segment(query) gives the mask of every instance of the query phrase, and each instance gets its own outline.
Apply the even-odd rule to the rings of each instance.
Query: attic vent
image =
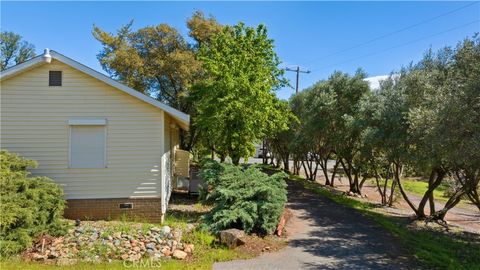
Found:
[[[49,86],[62,86],[62,71],[49,71]]]

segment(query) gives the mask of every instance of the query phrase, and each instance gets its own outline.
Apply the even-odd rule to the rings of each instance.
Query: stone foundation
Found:
[[[163,220],[161,209],[161,198],[144,198],[140,199],[118,198],[113,199],[83,199],[67,200],[67,207],[64,212],[64,216],[69,219],[92,220],[114,220],[125,219],[133,221],[146,222],[162,222]],[[127,206],[128,204],[132,204],[132,209],[122,208],[119,205]]]

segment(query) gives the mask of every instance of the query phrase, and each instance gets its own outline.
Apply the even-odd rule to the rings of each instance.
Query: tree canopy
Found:
[[[0,45],[1,49],[0,64],[0,70],[4,70],[9,67],[19,64],[35,56],[35,49],[34,45],[24,40],[22,40],[22,36],[18,35],[13,32],[4,31],[0,33]]]
[[[375,179],[383,204],[391,205],[395,190],[399,190],[403,198],[419,218],[443,219],[447,211],[453,207],[465,196],[480,208],[479,190],[480,172],[480,52],[480,39],[477,35],[459,43],[456,48],[447,47],[435,52],[428,50],[422,60],[394,73],[375,90],[369,90],[368,85],[364,80],[365,74],[359,71],[353,77],[336,71],[328,80],[321,81],[292,97],[289,104],[301,124],[293,126],[290,138],[272,136],[273,149],[287,146],[287,151],[274,153],[278,155],[293,155],[295,164],[301,164],[307,179],[315,180],[318,166],[323,170],[327,185],[332,185],[339,166],[350,182],[350,192],[360,194],[365,180],[371,178]],[[403,187],[403,177],[407,174],[428,180],[428,188],[417,205],[413,202]],[[450,184],[450,198],[440,210],[435,208],[433,191],[448,180]],[[328,160],[337,160],[332,172],[327,167]],[[424,211],[428,204],[430,212]],[[284,138],[286,142],[277,139]]]
[[[279,68],[280,61],[274,50],[273,40],[269,39],[265,25],[260,25],[256,28],[248,27],[241,23],[231,27],[227,27],[213,37],[209,44],[200,46],[199,58],[206,73],[206,79],[197,84],[195,95],[197,102],[197,115],[196,124],[207,144],[222,156],[230,156],[236,165],[240,157],[247,157],[252,155],[254,150],[254,142],[263,139],[272,129],[281,130],[286,129],[289,115],[289,111],[276,97],[274,91],[287,83],[283,75],[284,71]]]
[[[197,59],[198,49],[201,44],[208,44],[209,40],[224,27],[212,17],[207,17],[201,12],[197,11],[187,21],[187,25],[190,31],[189,36],[194,40],[189,42],[174,28],[166,24],[144,27],[137,30],[132,30],[133,21],[122,27],[114,34],[106,32],[96,25],[93,29],[93,36],[102,43],[103,48],[97,56],[103,68],[110,76],[143,93],[151,96],[179,110],[191,115],[192,124],[195,120],[195,100],[190,97],[193,86],[205,77],[201,62]],[[189,133],[182,132],[182,138],[181,143],[183,148],[189,150],[193,147],[198,137],[195,127],[191,125]]]

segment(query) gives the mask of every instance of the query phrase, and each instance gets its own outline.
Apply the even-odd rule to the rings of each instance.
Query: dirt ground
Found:
[[[468,232],[480,234],[480,212],[475,206],[468,204],[462,204],[456,206],[448,212],[445,219],[451,227],[457,227],[460,229]],[[413,212],[403,198],[397,196],[397,198],[392,207],[383,207],[383,211],[396,216],[412,216]],[[376,204],[380,202],[381,198],[377,191],[377,187],[373,184],[366,182],[365,183],[362,189],[362,194],[366,194],[368,198],[356,198],[354,199],[365,201]],[[340,180],[336,178],[335,185],[335,189],[345,192],[349,190],[348,179],[344,178]],[[409,197],[417,206],[421,199],[422,198],[413,194],[409,194]],[[317,176],[317,181],[323,184],[325,181],[323,176]],[[443,207],[443,203],[439,201],[436,201],[436,208],[439,209]]]

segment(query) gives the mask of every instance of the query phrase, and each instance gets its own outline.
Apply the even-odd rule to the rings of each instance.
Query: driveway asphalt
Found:
[[[373,221],[354,210],[340,205],[328,199],[303,188],[301,183],[294,181],[288,181],[288,202],[287,207],[291,209],[293,216],[286,225],[288,246],[278,252],[266,253],[256,258],[247,260],[236,260],[227,262],[215,263],[213,269],[219,270],[224,269],[246,269],[250,270],[263,269],[393,269],[411,269],[418,268],[414,259],[408,256],[406,250],[399,244],[397,239]]]

